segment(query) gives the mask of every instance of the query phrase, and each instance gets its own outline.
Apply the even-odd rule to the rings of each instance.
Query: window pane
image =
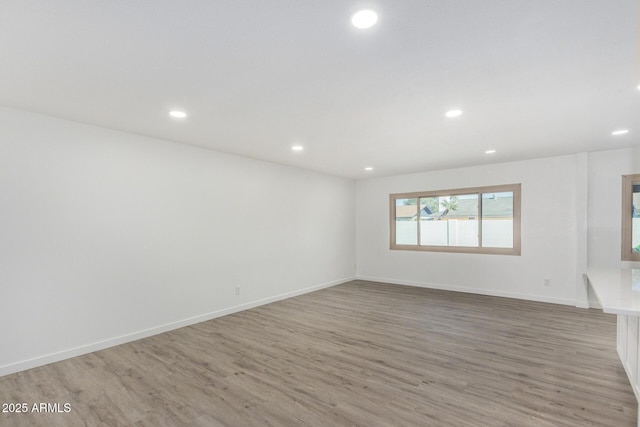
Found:
[[[426,197],[420,199],[420,239],[421,245],[436,246],[478,247],[478,195],[473,193],[468,195]]]
[[[501,192],[499,193],[484,193],[482,196],[482,246],[493,248],[513,248],[513,192]]]
[[[410,198],[408,199],[396,199],[395,214],[395,229],[396,227],[395,243],[399,245],[417,245],[417,219],[418,211],[417,198]]]
[[[632,246],[632,252],[636,253],[640,252],[640,182],[634,182],[632,185]]]

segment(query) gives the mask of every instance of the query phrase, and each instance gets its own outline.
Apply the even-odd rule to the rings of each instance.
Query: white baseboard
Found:
[[[569,299],[554,298],[543,296],[508,292],[492,290],[488,289],[464,287],[413,281],[400,280],[396,279],[388,278],[365,276],[357,276],[357,280],[361,280],[394,284],[450,291],[492,296],[502,297],[558,304],[576,306],[576,301]]]
[[[198,323],[271,303],[349,282],[357,278],[349,277],[308,287],[231,307],[143,330],[124,335],[45,355],[6,365],[0,366],[0,377],[18,372],[86,354],[173,330]]]
[[[589,308],[598,309],[602,310],[602,306],[600,302],[598,301],[594,301],[590,300],[586,302],[581,302],[580,305],[576,304],[577,307],[584,308]]]

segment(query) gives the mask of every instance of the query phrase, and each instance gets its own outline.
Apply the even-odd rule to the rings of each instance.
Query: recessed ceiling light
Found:
[[[300,145],[295,145],[290,148],[294,151],[303,151],[304,149],[304,147]]]
[[[372,27],[376,23],[378,18],[376,13],[371,10],[363,10],[356,13],[352,16],[351,21],[353,26],[360,29],[364,29]]]
[[[186,112],[175,110],[169,112],[169,115],[175,118],[186,118],[187,116]]]
[[[629,131],[628,129],[623,129],[612,132],[611,134],[615,136],[620,135],[626,134],[630,132]]]
[[[463,111],[458,109],[454,109],[447,112],[445,113],[446,117],[451,117],[449,118],[457,117],[461,115],[462,115]]]
[[[364,170],[367,171],[372,171],[373,169],[373,167],[365,167]]]
[[[485,153],[486,154],[492,154],[496,153],[496,150],[492,150],[494,149],[490,150],[486,150]]]

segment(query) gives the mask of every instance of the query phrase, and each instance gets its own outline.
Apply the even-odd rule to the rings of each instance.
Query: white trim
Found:
[[[570,299],[552,298],[544,296],[506,292],[502,291],[477,288],[464,287],[430,283],[410,281],[387,278],[364,276],[358,276],[357,279],[360,280],[387,283],[406,286],[410,286],[442,290],[459,292],[483,295],[502,297],[549,303],[576,306],[576,301]]]
[[[0,366],[0,377],[47,364],[52,363],[119,345],[191,325],[260,306],[345,283],[355,280],[355,276],[332,281],[285,293],[235,306],[188,318],[128,334],[49,354],[6,365]]]
[[[590,300],[587,303],[587,307],[583,307],[586,308],[593,308],[602,310],[603,308],[602,304],[598,301],[594,301]]]
[[[589,301],[576,301],[576,302],[575,306],[578,308],[583,308],[587,309],[592,308],[601,308],[601,305],[600,307],[596,307],[596,305],[594,304],[589,303]]]

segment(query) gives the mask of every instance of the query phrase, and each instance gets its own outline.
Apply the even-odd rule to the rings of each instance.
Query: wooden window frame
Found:
[[[640,261],[640,253],[632,251],[632,221],[633,187],[633,182],[640,182],[640,174],[622,175],[622,218],[621,253],[621,259],[624,261]]]
[[[468,253],[479,254],[510,255],[517,256],[521,255],[521,184],[514,184],[442,190],[389,194],[390,240],[390,250],[398,250],[437,252]],[[479,226],[478,247],[440,246],[420,245],[418,240],[418,245],[402,245],[396,244],[396,200],[400,199],[434,197],[467,195],[470,194],[478,194],[478,218]],[[498,193],[501,192],[513,192],[513,248],[489,248],[482,247],[482,193]],[[418,224],[417,232],[419,237],[420,229],[420,220]]]

